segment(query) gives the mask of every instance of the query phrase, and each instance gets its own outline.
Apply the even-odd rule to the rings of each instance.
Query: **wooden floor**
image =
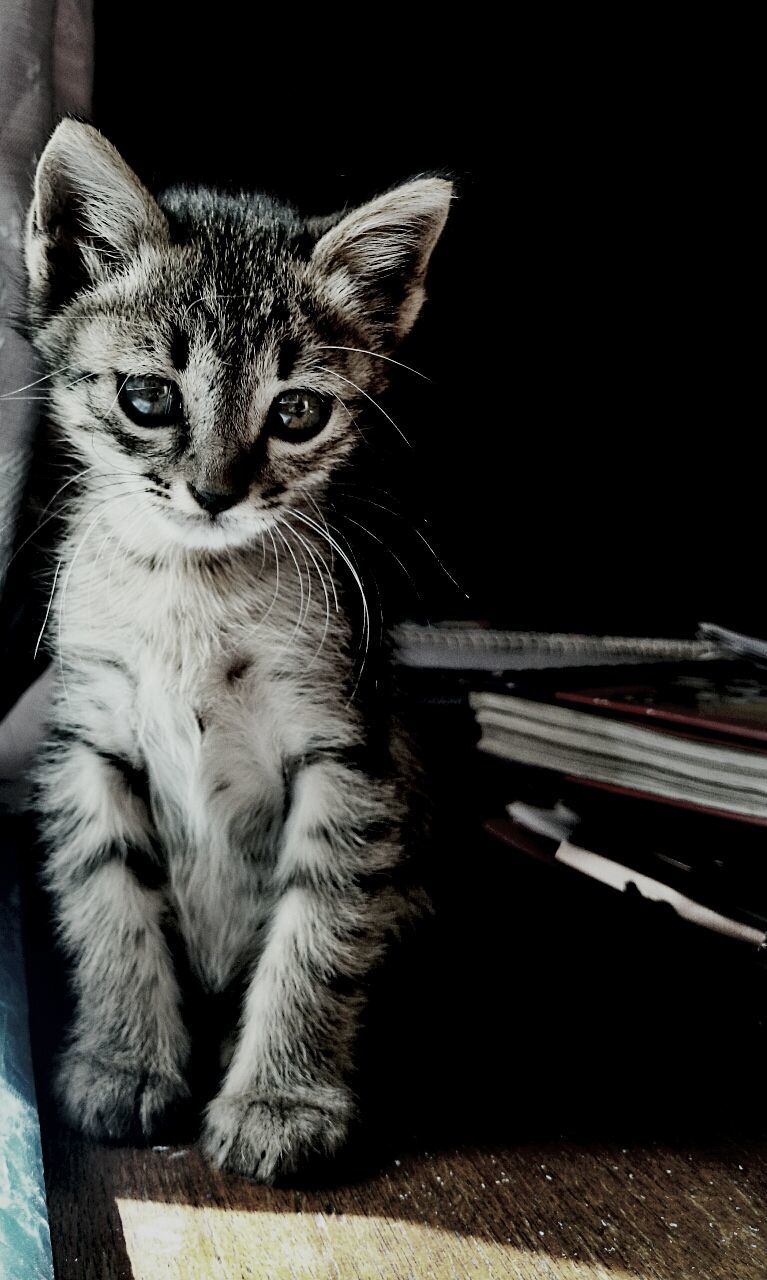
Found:
[[[402,1152],[365,1180],[318,1191],[268,1189],[212,1172],[194,1147],[108,1150],[62,1134],[46,1143],[54,1256],[59,1280],[215,1280],[449,1280],[511,1277],[525,1280],[763,1280],[767,1272],[767,1143],[722,1142],[712,1147],[525,1145],[513,1148]]]
[[[55,987],[64,966],[45,952],[52,931],[40,912],[30,928],[31,1003],[54,1255],[59,1280],[491,1280],[760,1280],[767,1278],[767,1045],[765,972],[746,966],[741,953],[659,914],[649,919],[636,905],[586,890],[535,865],[516,867],[491,846],[472,855],[472,877],[461,876],[457,855],[455,892],[444,896],[434,930],[396,952],[400,958],[371,1005],[363,1078],[370,1078],[365,1111],[376,1130],[362,1142],[362,1158],[322,1188],[271,1190],[215,1173],[202,1161],[193,1143],[162,1149],[111,1149],[87,1144],[64,1130],[45,1096],[51,1061],[62,1034]]]

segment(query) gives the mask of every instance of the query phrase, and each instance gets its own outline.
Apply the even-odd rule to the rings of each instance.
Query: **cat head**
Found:
[[[421,307],[428,260],[446,221],[452,184],[434,176],[413,180],[356,209],[328,218],[309,219],[264,197],[177,188],[154,198],[107,140],[89,125],[66,120],[58,126],[40,158],[27,226],[26,252],[33,340],[51,366],[51,414],[91,481],[116,494],[111,518],[132,527],[147,548],[163,540],[203,548],[244,545],[307,495],[318,493],[360,440],[355,417],[386,385],[392,354],[414,323]]]

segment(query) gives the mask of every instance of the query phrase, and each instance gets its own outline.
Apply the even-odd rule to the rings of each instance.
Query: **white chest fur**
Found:
[[[195,966],[211,989],[220,989],[257,950],[261,929],[272,904],[271,880],[286,804],[286,764],[318,742],[348,741],[351,726],[330,676],[333,635],[320,647],[325,618],[308,613],[301,620],[295,586],[284,575],[279,592],[258,551],[252,567],[246,563],[237,575],[144,564],[123,555],[74,567],[64,575],[56,607],[61,645],[63,693],[59,708],[67,721],[75,721],[102,749],[122,755],[148,774],[154,821],[168,867],[168,892]]]

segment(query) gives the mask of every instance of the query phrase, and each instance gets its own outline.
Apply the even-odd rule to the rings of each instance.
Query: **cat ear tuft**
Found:
[[[79,288],[103,276],[111,266],[126,260],[142,242],[163,239],[168,225],[158,205],[114,147],[94,127],[67,118],[58,125],[40,157],[35,176],[34,196],[27,220],[26,259],[33,301],[49,310],[68,301]]]
[[[338,309],[347,314],[352,323],[374,328],[398,341],[408,333],[417,318],[425,297],[424,281],[430,257],[445,224],[453,191],[451,182],[438,178],[424,178],[411,181],[369,202],[338,220],[317,242],[312,255],[313,266],[322,273],[326,294]]]

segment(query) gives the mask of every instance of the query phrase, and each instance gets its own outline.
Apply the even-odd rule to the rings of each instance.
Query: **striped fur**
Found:
[[[38,771],[40,816],[48,851],[47,876],[72,974],[78,1007],[57,1080],[69,1121],[96,1138],[155,1133],[172,1105],[186,1098],[191,1045],[168,933],[180,934],[189,966],[204,989],[219,994],[241,981],[245,992],[238,1032],[219,1092],[206,1108],[204,1146],[219,1166],[265,1180],[293,1172],[312,1152],[332,1153],[344,1139],[354,1108],[350,1082],[364,980],[409,903],[403,835],[414,766],[395,723],[376,726],[383,749],[370,769],[369,726],[356,693],[366,624],[353,559],[327,525],[323,499],[330,479],[351,460],[359,438],[355,419],[386,386],[388,361],[421,308],[428,259],[447,215],[450,184],[435,178],[418,179],[343,217],[311,221],[266,200],[179,189],[155,199],[96,130],[68,121],[59,126],[40,160],[28,223],[30,313],[36,346],[48,362],[52,420],[73,468],[45,638],[54,658],[58,684],[50,734]],[[149,373],[175,381],[184,400],[183,420],[171,426],[136,425],[120,408],[120,379]],[[276,394],[288,388],[310,389],[332,406],[319,435],[299,444],[269,436],[268,413]],[[192,493],[237,484],[240,499],[215,517],[200,509]]]

